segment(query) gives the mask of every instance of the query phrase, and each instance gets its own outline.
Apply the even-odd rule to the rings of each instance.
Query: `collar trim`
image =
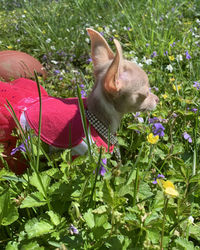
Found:
[[[113,134],[109,133],[108,128],[100,121],[99,121],[97,117],[87,109],[85,111],[87,120],[90,122],[90,123],[96,130],[108,143],[109,140],[111,144],[115,146],[114,148],[114,152],[116,157],[118,161],[121,161],[121,155],[119,149],[117,137]]]

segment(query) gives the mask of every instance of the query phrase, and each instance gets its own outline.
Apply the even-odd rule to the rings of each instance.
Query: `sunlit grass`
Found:
[[[38,58],[48,70],[48,78],[44,81],[40,81],[50,95],[61,97],[77,96],[77,84],[88,94],[93,86],[92,64],[90,58],[90,43],[86,31],[86,27],[91,27],[102,33],[114,51],[113,37],[121,42],[125,57],[139,64],[148,74],[152,92],[159,96],[160,101],[155,111],[148,113],[130,114],[125,116],[118,132],[119,141],[122,157],[122,163],[117,162],[115,157],[92,147],[93,157],[86,155],[71,161],[70,150],[62,152],[49,152],[45,145],[41,145],[39,166],[39,170],[36,175],[33,168],[29,168],[28,172],[18,177],[4,168],[0,172],[0,247],[9,249],[89,249],[199,249],[200,242],[199,185],[199,120],[200,62],[200,22],[198,1],[155,1],[151,0],[145,1],[80,1],[48,1],[6,1],[2,0],[0,4],[0,50],[13,49],[24,51]],[[35,136],[31,142],[31,154],[36,158],[38,145]],[[102,165],[107,173],[98,176],[98,170]],[[103,166],[100,158],[107,159],[107,165]],[[166,189],[160,183],[171,183]],[[3,155],[0,148],[1,159]],[[162,182],[160,176],[164,178]]]

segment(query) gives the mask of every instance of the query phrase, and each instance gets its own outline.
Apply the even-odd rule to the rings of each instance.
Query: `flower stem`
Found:
[[[160,246],[160,250],[163,250],[163,246],[164,232],[165,227],[166,213],[169,199],[165,196],[164,203],[163,219],[162,226],[161,239]]]

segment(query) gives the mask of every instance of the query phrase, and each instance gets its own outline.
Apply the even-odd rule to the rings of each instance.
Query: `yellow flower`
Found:
[[[14,47],[10,45],[6,47],[9,49],[12,49]]]
[[[169,56],[169,58],[172,62],[173,61],[175,60],[174,56]]]
[[[157,143],[159,139],[159,135],[154,136],[153,133],[150,133],[147,137],[148,142],[151,144],[156,144]]]
[[[99,27],[97,28],[99,32],[103,32],[103,28],[101,27]]]
[[[171,79],[170,77],[170,82],[176,81],[175,80],[175,78],[173,76]]]
[[[44,30],[41,32],[44,34],[46,34],[46,31]]]
[[[170,196],[174,198],[178,196],[179,194],[177,190],[175,188],[174,184],[170,181],[169,180],[165,181],[161,179],[158,179],[157,182],[163,186],[161,187],[165,190],[164,191],[165,194]]]
[[[165,99],[169,98],[168,97],[168,95],[166,93],[161,96]]]
[[[187,99],[184,101],[188,104],[191,104],[193,102],[191,100],[187,100]]]
[[[174,84],[172,85],[174,90],[177,91],[175,90],[180,90],[181,89],[181,85],[177,85],[177,86]]]
[[[120,36],[116,34],[114,36],[117,38]]]

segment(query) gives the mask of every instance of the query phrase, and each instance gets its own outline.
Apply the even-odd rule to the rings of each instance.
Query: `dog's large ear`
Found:
[[[104,88],[107,92],[111,94],[115,94],[121,89],[122,85],[121,77],[122,79],[123,77],[123,68],[122,64],[123,58],[122,49],[120,44],[115,38],[114,41],[116,48],[116,54],[111,64],[106,73],[104,81]]]
[[[103,64],[114,58],[114,54],[106,41],[101,34],[94,30],[90,28],[87,28],[87,31],[90,37],[91,41],[91,54],[94,67],[98,67],[98,66]]]

